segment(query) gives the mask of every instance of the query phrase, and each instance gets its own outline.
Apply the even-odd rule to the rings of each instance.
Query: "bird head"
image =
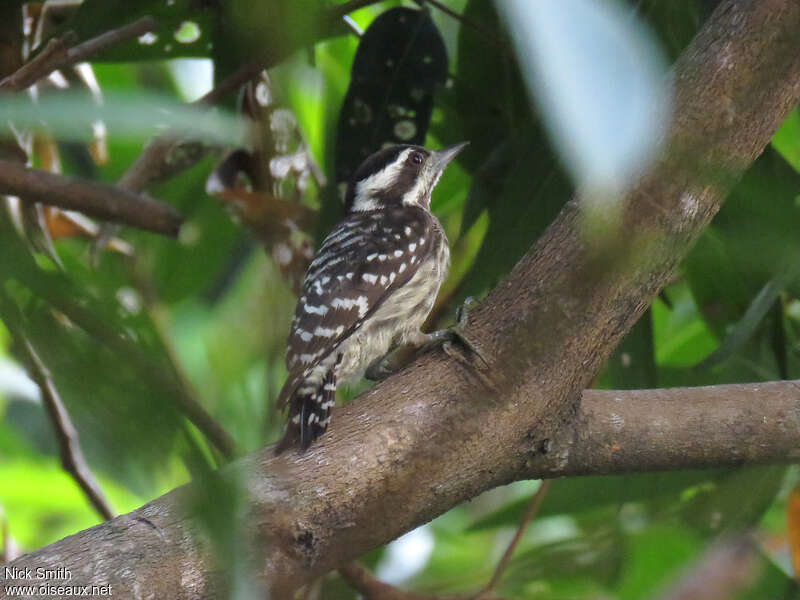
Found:
[[[469,142],[464,142],[436,151],[428,150],[420,146],[406,145],[396,145],[385,148],[369,156],[356,170],[349,184],[345,198],[345,206],[346,212],[375,210],[386,207],[399,205],[429,207],[432,192],[446,166]]]

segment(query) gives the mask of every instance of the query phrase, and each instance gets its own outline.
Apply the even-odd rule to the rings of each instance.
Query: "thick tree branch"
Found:
[[[19,196],[24,202],[35,202],[81,212],[102,220],[123,224],[154,232],[172,236],[177,235],[181,222],[180,216],[170,207],[145,197],[115,186],[72,178],[22,166],[12,162],[0,160],[0,194]]]
[[[800,461],[800,381],[635,391],[586,391],[573,421],[551,440],[518,439],[519,449],[530,457],[519,478],[552,478],[567,475],[598,474],[619,474],[666,469],[699,469],[762,463],[788,463]],[[184,513],[187,489],[181,488],[137,510],[18,559],[12,566],[65,566],[72,569],[83,568],[87,574],[84,584],[109,582],[122,597],[138,597],[131,590],[135,584],[164,598],[213,598],[216,584],[208,545]],[[284,521],[283,513],[292,509],[284,488],[288,487],[286,467],[270,457],[270,448],[237,464],[245,470],[270,473],[253,481],[254,492],[263,497],[277,496],[270,527],[297,527],[296,523]],[[415,594],[393,589],[355,568],[345,568],[346,574],[355,578],[361,592],[392,589],[392,593]],[[342,409],[340,419],[352,424],[369,423],[372,417],[356,403]],[[435,494],[437,489],[400,490],[387,480],[384,489],[404,497]],[[322,455],[311,452],[294,460],[306,465],[311,474]],[[331,557],[329,565],[350,556],[356,554],[339,547],[340,556]],[[357,525],[332,521],[329,527],[347,530]],[[357,441],[358,433],[352,429],[346,435]],[[120,551],[120,540],[124,538],[127,550]],[[396,442],[387,438],[387,444],[396,448]],[[301,541],[303,529],[294,531]],[[132,577],[120,576],[120,572],[132,573]],[[281,564],[267,566],[279,570]]]
[[[800,449],[797,445],[800,433],[800,381],[775,382],[629,391],[587,390],[583,392],[580,407],[572,424],[559,432],[552,440],[537,439],[539,446],[526,445],[530,454],[522,479],[574,475],[615,474],[628,472],[706,468],[749,464],[790,463],[800,461]]]
[[[783,433],[800,434],[800,393],[795,384],[780,383],[726,388],[731,403],[744,397],[737,410],[758,410],[744,433],[721,426],[713,438],[695,438],[676,449],[660,429],[668,425],[652,407],[638,419],[627,413],[639,404],[620,391],[611,416],[581,409],[580,396],[622,337],[673,274],[676,265],[717,210],[736,179],[762,150],[784,118],[800,101],[799,4],[794,0],[724,0],[675,66],[675,113],[662,158],[625,199],[625,214],[613,248],[591,246],[581,234],[578,202],[571,202],[507,279],[474,312],[466,334],[492,364],[492,390],[461,363],[441,353],[427,355],[338,412],[328,435],[304,454],[288,452],[275,459],[268,447],[228,468],[245,470],[249,479],[249,521],[258,576],[270,586],[274,598],[288,598],[296,587],[392,539],[486,489],[524,477],[601,472],[740,464],[744,459],[782,461],[797,459],[796,443],[788,447]],[[179,489],[133,512],[16,560],[14,566],[67,566],[88,580],[113,584],[118,595],[193,598],[214,596],[219,590],[211,551],[185,512],[186,489]],[[689,430],[702,431],[718,419],[719,407],[695,402],[694,393],[709,393],[707,389],[677,391],[682,424]],[[619,431],[633,437],[633,425],[643,426],[633,459],[610,445],[621,418],[632,428]],[[684,461],[683,454],[708,442],[724,445],[722,453],[712,446]],[[644,450],[650,447],[676,459],[670,463]],[[705,408],[700,424],[684,415]],[[765,445],[750,446],[752,439],[765,439]],[[591,467],[577,462],[582,455]]]

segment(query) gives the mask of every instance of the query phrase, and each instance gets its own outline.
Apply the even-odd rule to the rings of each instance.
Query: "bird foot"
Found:
[[[366,370],[365,377],[373,381],[379,381],[397,372],[406,366],[418,356],[432,349],[441,347],[445,353],[464,362],[464,354],[453,351],[455,346],[460,347],[468,355],[477,357],[488,370],[488,363],[478,348],[461,333],[468,322],[469,311],[475,301],[469,296],[456,312],[457,324],[453,328],[445,329],[426,334],[420,333],[418,338],[409,343],[394,350],[372,362]]]

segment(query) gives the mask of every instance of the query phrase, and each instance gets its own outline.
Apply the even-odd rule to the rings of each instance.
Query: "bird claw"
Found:
[[[428,335],[428,340],[423,345],[421,351],[425,351],[434,346],[440,346],[449,356],[454,357],[453,346],[458,345],[469,354],[477,357],[488,370],[489,365],[486,359],[477,347],[463,334],[462,330],[467,326],[469,319],[469,311],[477,304],[473,297],[467,297],[462,305],[459,306],[456,312],[457,325],[452,328],[438,331]]]
[[[469,314],[473,308],[477,305],[477,301],[471,296],[467,296],[462,303],[456,310],[456,320],[458,324],[458,328],[462,329],[467,326],[469,318]]]
[[[393,352],[391,352],[374,360],[367,368],[364,375],[366,379],[377,382],[382,380],[397,372],[399,368],[393,364]]]
[[[466,354],[476,356],[488,370],[488,363],[478,348],[464,336],[461,330],[467,325],[469,312],[475,302],[472,297],[468,297],[456,312],[457,324],[452,328],[441,330],[428,334],[420,334],[420,340],[408,346],[400,347],[373,361],[366,369],[365,376],[370,381],[380,381],[399,371],[411,362],[413,358],[430,350],[439,347],[448,355],[464,362],[464,353],[454,351],[454,346],[459,346]]]

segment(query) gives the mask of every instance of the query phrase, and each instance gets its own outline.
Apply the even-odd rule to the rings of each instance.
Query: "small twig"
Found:
[[[356,562],[351,562],[339,568],[339,573],[348,583],[354,589],[362,595],[367,600],[465,600],[460,596],[438,596],[421,594],[401,589],[380,581]]]
[[[0,161],[0,194],[19,196],[24,202],[35,202],[81,212],[102,220],[119,223],[170,236],[176,236],[183,220],[172,208],[149,198],[128,191],[116,186],[72,178],[25,167],[9,161]]]
[[[502,39],[497,36],[494,32],[475,22],[465,17],[452,9],[446,6],[438,0],[413,0],[420,5],[429,4],[457,21],[463,25],[472,29],[488,41],[498,48],[504,50],[509,50],[508,44]]]
[[[140,192],[154,183],[168,179],[202,159],[208,153],[208,148],[200,142],[195,141],[187,142],[177,140],[168,133],[155,136],[147,143],[143,150],[118,181],[118,187],[134,192]],[[210,107],[218,103],[227,94],[235,90],[258,75],[265,67],[254,60],[241,67],[204,96],[191,104]]]
[[[532,497],[513,537],[496,567],[493,576],[487,585],[480,593],[475,596],[475,600],[482,600],[488,598],[491,593],[499,582],[517,545],[528,526],[538,512],[551,485],[550,480],[542,480],[539,487]]]
[[[88,309],[66,297],[55,295],[46,296],[49,301],[79,327],[127,360],[145,377],[149,378],[155,384],[171,392],[178,410],[228,459],[235,457],[239,452],[233,439],[221,425],[182,387],[175,374],[143,353],[139,347],[109,327]]]
[[[178,356],[165,331],[162,321],[157,312],[147,299],[140,286],[140,291],[142,295],[159,344],[162,348],[166,356],[170,370],[174,376],[176,382],[178,403],[185,416],[228,461],[236,457],[239,453],[234,440],[219,422],[214,419],[212,415],[205,410],[197,399],[197,394],[195,389],[182,366]]]
[[[105,32],[96,37],[69,49],[67,56],[67,64],[73,64],[84,61],[103,52],[104,51],[147,33],[155,31],[160,27],[157,20],[149,16],[144,16],[138,20],[122,27]]]
[[[16,71],[0,81],[0,90],[17,91],[28,87],[52,71],[48,66],[63,59],[70,44],[74,43],[75,37],[68,34],[60,38],[51,39],[36,58],[24,64]]]
[[[192,104],[202,106],[212,106],[217,104],[226,95],[231,92],[236,90],[259,75],[265,68],[264,64],[258,61],[250,61],[240,67],[211,90]]]
[[[139,155],[124,173],[118,182],[120,188],[133,192],[141,192],[154,183],[165,180],[194,165],[208,153],[209,148],[201,142],[195,140],[189,141],[180,141],[166,133],[152,137]],[[255,60],[245,64],[202,97],[190,104],[197,106],[211,107],[216,104],[228,93],[235,90],[258,75],[264,67]],[[106,224],[101,227],[91,250],[92,261],[96,262],[101,250],[105,248],[117,232],[118,228],[114,225]]]
[[[13,331],[14,327],[10,326],[12,333],[19,343],[22,350],[32,378],[38,385],[41,391],[42,402],[53,425],[58,444],[62,467],[75,480],[97,512],[106,520],[114,518],[115,514],[86,462],[81,449],[77,432],[52,380],[50,373],[27,338],[20,331]]]
[[[342,4],[331,7],[328,12],[328,17],[332,20],[337,20],[352,12],[364,7],[377,3],[382,0],[350,0]]]
[[[74,39],[74,34],[68,34],[61,38],[51,40],[45,48],[38,55],[0,82],[0,90],[15,91],[26,89],[51,73],[55,70],[84,61],[106,50],[144,34],[158,29],[158,22],[151,17],[146,16],[134,22],[117,29],[111,30],[75,46],[69,47]]]

